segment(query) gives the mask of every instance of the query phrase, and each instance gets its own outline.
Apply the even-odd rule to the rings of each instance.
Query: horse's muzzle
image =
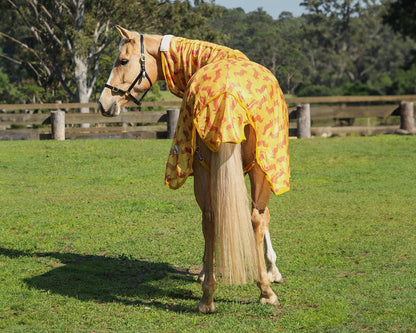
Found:
[[[118,115],[118,109],[116,103],[114,103],[106,110],[100,101],[98,101],[98,108],[102,115],[108,117],[113,117]]]

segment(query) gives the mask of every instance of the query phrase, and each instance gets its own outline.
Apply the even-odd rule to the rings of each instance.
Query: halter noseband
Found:
[[[136,104],[140,107],[141,107],[141,103],[148,91],[149,91],[153,84],[145,69],[145,62],[144,43],[144,39],[142,34],[140,34],[141,50],[141,70],[140,72],[132,83],[127,90],[125,90],[112,86],[108,84],[105,84],[105,87],[111,89],[112,92],[122,94],[129,98]],[[149,80],[150,85],[149,89],[146,90],[139,100],[134,97],[131,93],[131,91],[138,82],[140,84],[143,78],[147,78],[148,82]]]

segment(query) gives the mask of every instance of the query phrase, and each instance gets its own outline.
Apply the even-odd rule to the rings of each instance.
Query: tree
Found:
[[[298,84],[302,66],[305,62],[305,58],[299,49],[299,45],[301,38],[299,34],[300,18],[294,18],[292,14],[288,12],[283,13],[277,22],[261,8],[247,14],[241,8],[229,9],[222,8],[222,15],[213,21],[212,25],[224,33],[225,37],[224,43],[229,47],[240,50],[247,55],[250,59],[263,65],[269,69],[278,79],[284,92],[288,93],[292,93]]]
[[[276,70],[275,74],[278,79],[282,89],[285,93],[294,94],[296,89],[306,76],[310,68],[309,62],[307,60],[306,52],[301,47],[303,38],[301,26],[302,26],[302,19],[293,17],[292,13],[283,12],[276,21],[277,37],[275,48],[276,48],[275,52],[276,56],[274,66],[276,66]]]
[[[220,14],[216,16],[211,19],[210,24],[211,27],[220,31],[222,36],[222,43],[232,48],[240,50],[244,52],[246,48],[245,42],[245,38],[248,27],[247,18],[246,14],[242,8],[228,9],[224,7],[220,7]]]
[[[360,87],[367,92],[374,94],[395,93],[394,76],[409,56],[414,44],[396,38],[390,29],[383,25],[382,18],[385,7],[376,1],[342,0],[309,0],[302,3],[312,13],[304,15],[304,30],[303,49],[311,65],[311,72],[307,78],[310,82],[305,82],[302,86],[303,91],[308,91],[305,87],[309,84],[314,85],[315,91],[326,91],[325,87],[337,90],[341,93],[349,94],[352,88]]]
[[[20,92],[11,84],[8,75],[0,71],[0,103],[6,103],[8,98],[11,98],[10,102],[14,102],[19,99],[20,95]]]
[[[114,24],[121,24],[131,29],[151,33],[164,32],[169,25],[171,34],[191,31],[190,35],[205,32],[206,37],[215,39],[215,34],[207,26],[206,19],[215,14],[214,6],[197,0],[193,8],[188,1],[182,2],[178,0],[173,2],[153,0],[101,0],[97,1],[75,0],[7,0],[8,11],[15,19],[14,24],[4,25],[5,29],[1,36],[19,47],[19,50],[6,55],[10,60],[20,64],[20,70],[25,68],[41,87],[47,90],[54,86],[62,87],[72,101],[84,103],[89,101],[100,73],[99,69],[103,64],[102,59],[106,54],[104,66],[113,61],[119,35],[111,29]],[[6,21],[11,19],[5,17]]]
[[[194,6],[191,5],[189,0],[187,1],[182,1],[176,0],[171,3],[166,3],[162,6],[158,15],[154,18],[155,26],[155,32],[162,34],[168,33],[188,38],[199,39],[214,42],[219,42],[223,40],[223,35],[217,28],[210,25],[210,20],[218,17],[221,15],[221,11],[220,7],[205,2],[201,0],[194,0]]]
[[[387,12],[383,17],[383,22],[391,26],[394,31],[400,33],[405,36],[416,39],[416,2],[413,0],[396,0],[388,5]]]
[[[8,38],[14,40],[31,54],[28,63],[33,63],[33,73],[38,83],[45,86],[55,75],[59,82],[72,99],[78,102],[88,102],[97,77],[98,69],[98,60],[106,45],[108,38],[110,20],[106,14],[110,14],[101,6],[103,2],[98,2],[95,9],[96,18],[86,15],[85,0],[63,1],[54,1],[50,2],[33,0],[21,1],[7,0],[11,7],[18,13],[18,17],[30,33],[33,41],[33,46],[23,41],[7,35]],[[85,26],[93,27],[92,31]]]
[[[306,50],[310,50],[309,55],[314,73],[319,76],[320,81],[315,84],[333,87],[343,82],[348,77],[353,80],[353,67],[349,53],[351,46],[351,39],[356,31],[352,19],[360,13],[360,8],[361,0],[308,0],[300,4],[310,11],[310,15],[305,15],[305,23],[303,28],[306,36],[304,44]],[[330,71],[323,70],[331,66]]]

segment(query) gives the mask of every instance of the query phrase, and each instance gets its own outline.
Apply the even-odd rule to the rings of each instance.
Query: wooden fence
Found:
[[[414,102],[416,99],[416,95],[402,95],[400,96],[359,96],[315,97],[291,98],[287,99],[288,104],[297,104],[296,109],[289,110],[291,119],[297,119],[297,127],[292,130],[292,134],[300,138],[306,138],[312,136],[319,136],[346,135],[354,133],[361,135],[384,134],[398,133],[399,134],[415,134],[414,109]],[[354,125],[355,119],[364,119],[368,120],[366,125]],[[396,121],[397,125],[388,125],[388,119],[400,117],[400,121]],[[332,120],[332,124],[324,126],[315,126],[323,120]],[[369,120],[374,118],[384,125],[371,125]],[[346,123],[349,126],[341,126]]]
[[[25,140],[51,139],[124,138],[142,139],[147,138],[172,138],[179,112],[180,100],[171,102],[143,102],[143,108],[165,108],[165,111],[135,111],[123,112],[117,117],[107,118],[98,113],[96,103],[68,103],[0,105],[0,140]],[[415,134],[415,130],[413,101],[416,101],[416,95],[404,96],[361,96],[288,98],[290,124],[290,135],[305,138],[313,136],[321,136],[344,135],[355,133],[362,135],[388,133]],[[400,124],[393,125],[369,126],[369,124],[356,126],[353,120],[376,118],[383,124],[391,117],[400,117]],[[84,106],[90,108],[91,113],[86,114],[73,111]],[[324,119],[327,123],[324,127],[321,123]],[[340,126],[344,123],[349,126]]]
[[[119,138],[141,139],[173,137],[176,124],[172,123],[179,113],[180,102],[142,102],[143,108],[173,108],[162,111],[136,111],[122,112],[118,117],[104,117],[97,111],[97,103],[65,103],[35,104],[0,105],[0,127],[0,140],[32,140],[55,139],[59,140],[66,139],[96,139]],[[80,113],[76,110],[83,107],[90,108],[91,113]],[[170,114],[171,120],[167,119]]]

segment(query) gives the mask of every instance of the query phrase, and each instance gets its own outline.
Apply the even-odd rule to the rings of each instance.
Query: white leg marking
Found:
[[[271,282],[275,282],[279,283],[283,281],[283,278],[276,265],[276,261],[277,257],[275,252],[273,249],[270,237],[270,233],[266,228],[264,237],[265,253],[265,258],[267,269],[268,275]]]

